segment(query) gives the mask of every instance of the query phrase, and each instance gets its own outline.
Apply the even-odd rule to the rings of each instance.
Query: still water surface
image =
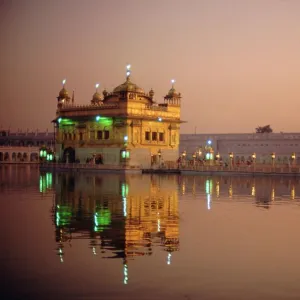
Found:
[[[0,255],[2,279],[2,299],[184,299],[300,299],[300,182],[297,178],[204,176],[150,175],[95,173],[40,173],[38,167],[1,165],[0,170],[1,250]]]

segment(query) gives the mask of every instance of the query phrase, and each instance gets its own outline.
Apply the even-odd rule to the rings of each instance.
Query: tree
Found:
[[[256,133],[272,133],[273,131],[273,130],[270,125],[267,125],[263,126],[258,126],[256,129],[255,127]]]

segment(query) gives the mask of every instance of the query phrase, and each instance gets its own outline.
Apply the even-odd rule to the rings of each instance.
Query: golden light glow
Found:
[[[275,188],[272,188],[271,195],[271,200],[274,201],[275,199]]]
[[[219,197],[220,193],[220,185],[218,181],[216,184],[216,196]]]
[[[230,185],[228,190],[229,198],[232,198],[233,194],[233,190],[232,185]]]
[[[293,185],[291,189],[291,199],[294,200],[295,198],[295,186]]]
[[[251,192],[251,196],[255,196],[256,192],[255,185],[252,185]]]

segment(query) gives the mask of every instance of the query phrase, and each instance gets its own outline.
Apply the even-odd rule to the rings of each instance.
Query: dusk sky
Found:
[[[160,103],[170,88],[170,80],[174,78],[176,89],[182,93],[182,119],[188,122],[181,127],[181,133],[195,133],[211,133],[253,132],[258,125],[270,124],[274,131],[300,131],[299,113],[300,93],[300,0],[105,0],[0,0],[0,127],[7,129],[52,130],[51,121],[55,115],[57,96],[62,86],[62,79],[67,78],[66,87],[70,94],[75,90],[75,101],[80,104],[89,104],[95,89],[95,83],[99,82],[101,91],[104,87],[109,91],[125,81],[126,64],[130,63],[132,67],[132,81],[148,92],[152,87],[155,92],[155,100]]]

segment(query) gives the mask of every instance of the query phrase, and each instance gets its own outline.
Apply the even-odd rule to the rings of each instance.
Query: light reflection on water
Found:
[[[253,177],[152,175],[81,173],[39,173],[37,166],[4,166],[0,167],[1,223],[1,263],[3,267],[6,299],[66,299],[300,299],[300,262],[298,256],[300,245],[298,239],[300,223],[300,184],[298,178],[286,177]]]

